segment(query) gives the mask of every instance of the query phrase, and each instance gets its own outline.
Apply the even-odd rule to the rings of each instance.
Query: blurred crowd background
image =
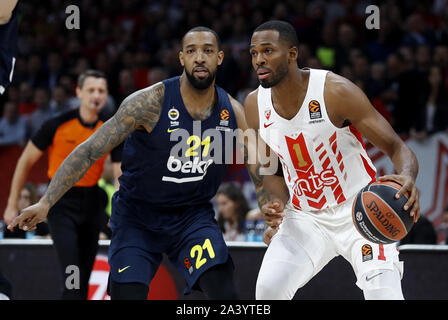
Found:
[[[110,95],[107,104],[109,110],[116,110],[124,98],[131,93],[168,77],[179,75],[182,71],[178,58],[181,38],[188,29],[200,25],[207,26],[215,30],[221,38],[225,59],[218,72],[217,83],[242,102],[248,93],[259,85],[252,68],[248,48],[252,32],[262,22],[272,19],[287,20],[296,28],[299,39],[299,66],[331,70],[349,79],[362,88],[374,106],[402,137],[413,137],[422,141],[435,132],[446,131],[448,127],[448,0],[367,1],[359,0],[315,0],[311,1],[295,0],[225,0],[94,0],[72,1],[49,0],[45,1],[19,1],[19,53],[16,60],[13,83],[0,99],[0,145],[23,145],[45,120],[57,113],[78,106],[75,91],[76,79],[81,72],[91,68],[104,71],[108,77]],[[380,8],[380,29],[366,29],[366,7],[373,4]],[[66,7],[76,4],[80,10],[80,29],[66,29]]]

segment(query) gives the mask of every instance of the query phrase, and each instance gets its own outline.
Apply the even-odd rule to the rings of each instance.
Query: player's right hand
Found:
[[[3,217],[4,220],[7,225],[11,223],[12,222],[14,218],[18,216],[18,211],[17,207],[15,207],[7,206],[7,208],[5,210]]]
[[[285,206],[283,202],[284,201],[278,200],[280,199],[276,199],[270,201],[264,205],[262,206],[261,211],[265,220],[266,224],[271,227],[276,228],[280,225],[285,215],[284,211],[283,211]]]
[[[14,218],[12,222],[8,226],[8,228],[11,232],[17,224],[21,230],[28,231],[35,230],[37,224],[44,221],[48,215],[49,207],[48,205],[40,201],[39,202],[26,208],[21,211],[20,215]]]
[[[267,245],[269,246],[270,242],[271,242],[272,238],[278,231],[278,226],[277,228],[267,227],[264,232],[263,237],[263,242]]]

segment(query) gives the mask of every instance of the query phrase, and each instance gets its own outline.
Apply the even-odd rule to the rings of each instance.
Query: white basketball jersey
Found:
[[[327,70],[310,69],[309,82],[305,98],[297,114],[290,120],[283,118],[277,114],[272,104],[271,88],[258,87],[259,132],[261,137],[266,143],[278,156],[282,164],[284,177],[290,193],[290,202],[295,209],[309,211],[315,211],[336,206],[348,199],[366,185],[375,180],[376,170],[367,153],[360,133],[352,126],[338,128],[333,125],[328,116],[324,99],[324,89]]]

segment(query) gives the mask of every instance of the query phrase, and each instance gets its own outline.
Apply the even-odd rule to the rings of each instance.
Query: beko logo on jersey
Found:
[[[200,160],[199,157],[195,157],[193,160],[189,160],[183,163],[180,159],[175,158],[174,156],[170,156],[168,160],[167,165],[168,170],[172,172],[193,173],[197,173],[202,174],[206,173],[208,167],[213,163],[213,159],[204,160]]]
[[[207,173],[207,168],[214,162],[213,159],[202,160],[198,157],[194,157],[193,160],[182,161],[173,156],[169,156],[167,163],[167,169],[171,172],[176,173],[180,172],[184,174],[199,174],[198,176],[190,177],[182,177],[182,178],[163,176],[162,181],[172,182],[177,183],[184,183],[188,182],[199,181],[203,179]]]

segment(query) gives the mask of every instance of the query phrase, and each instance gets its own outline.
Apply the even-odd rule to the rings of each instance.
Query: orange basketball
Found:
[[[408,200],[408,195],[402,195],[398,200],[394,196],[401,187],[399,184],[391,181],[384,182],[375,182],[368,185],[359,192],[353,204],[352,213],[353,222],[361,235],[368,240],[380,244],[386,244],[396,242],[405,237],[411,229],[414,223],[413,219],[410,215],[410,209],[404,211],[403,207]]]

